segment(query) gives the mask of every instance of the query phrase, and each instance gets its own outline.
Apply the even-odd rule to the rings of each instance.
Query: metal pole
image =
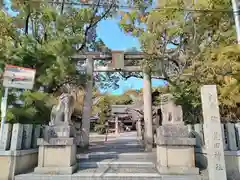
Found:
[[[8,92],[8,88],[6,87],[4,92],[4,96],[2,97],[1,104],[1,126],[0,131],[1,129],[0,136],[2,142],[3,138],[2,140],[3,135],[4,125],[6,120],[7,110],[7,104]]]
[[[237,41],[239,45],[240,43],[240,0],[232,0],[233,13],[234,15],[236,29],[237,37]]]

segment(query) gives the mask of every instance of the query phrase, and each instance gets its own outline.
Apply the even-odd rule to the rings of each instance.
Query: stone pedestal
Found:
[[[76,157],[76,144],[75,139],[72,135],[72,127],[68,126],[55,126],[51,127],[48,127],[45,132],[45,136],[49,136],[46,138],[39,138],[37,142],[37,144],[39,147],[38,163],[38,167],[35,168],[35,173],[46,174],[71,174],[75,172],[77,168]]]
[[[61,138],[64,137],[64,138],[73,137],[77,136],[75,134],[75,128],[73,126],[67,125],[56,125],[54,126],[49,126],[45,127],[44,132],[44,138],[47,142],[48,141],[52,138],[59,138],[57,137]]]
[[[179,174],[184,175],[198,175],[199,173],[199,169],[195,167],[195,156],[194,147],[196,144],[196,139],[194,138],[189,138],[188,133],[188,128],[182,124],[166,124],[162,126],[160,126],[157,130],[157,168],[161,175],[162,174],[170,174],[175,175]]]

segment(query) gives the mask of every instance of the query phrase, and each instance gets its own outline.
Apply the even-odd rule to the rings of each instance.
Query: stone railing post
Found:
[[[32,137],[33,125],[31,124],[24,124],[23,127],[23,132],[22,145],[22,149],[30,149],[31,147]]]
[[[14,151],[17,150],[21,150],[22,148],[23,132],[23,124],[16,123],[18,124],[13,124],[12,135],[10,150]]]
[[[0,149],[3,150],[9,150],[10,148],[11,141],[12,131],[13,125],[8,123],[6,123],[5,125],[4,123],[3,135],[2,133],[3,137],[1,140]]]

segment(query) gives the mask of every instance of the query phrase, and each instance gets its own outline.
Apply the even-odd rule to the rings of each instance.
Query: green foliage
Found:
[[[96,105],[96,109],[97,107],[99,114],[98,112],[99,119],[97,125],[95,127],[95,131],[101,133],[105,133],[106,129],[105,127],[105,123],[108,119],[108,117],[109,117],[111,113],[110,98],[107,96],[103,96]]]
[[[139,38],[142,46],[142,50],[148,55],[144,63],[151,67],[158,67],[158,71],[152,75],[163,76],[169,83],[169,90],[174,96],[177,104],[182,104],[184,115],[184,120],[188,123],[192,123],[202,121],[200,90],[201,86],[205,84],[216,84],[218,88],[218,92],[220,104],[220,112],[223,120],[229,119],[235,120],[240,118],[239,89],[239,46],[232,45],[236,39],[233,14],[222,10],[227,10],[232,9],[230,0],[206,0],[196,1],[174,0],[162,0],[157,2],[157,9],[144,8],[137,6],[139,1],[133,2],[138,8],[129,12],[122,12],[120,25],[125,32],[129,33]],[[146,3],[150,8],[151,1],[140,1],[142,3]],[[169,50],[169,45],[175,46]]]
[[[20,92],[20,97],[15,97],[11,100],[9,96],[9,103],[11,106],[8,112],[8,120],[12,122],[33,123],[44,123],[49,122],[51,106],[56,102],[54,97],[65,83],[80,87],[84,86],[87,79],[85,75],[77,70],[75,61],[70,57],[83,50],[90,48],[94,48],[96,40],[95,33],[96,27],[99,21],[111,15],[115,10],[113,4],[109,4],[100,10],[99,6],[95,5],[88,7],[71,6],[65,7],[64,0],[59,9],[55,3],[50,3],[47,1],[34,1],[13,0],[11,9],[17,12],[17,16],[10,16],[1,9],[0,14],[0,69],[3,70],[5,63],[36,69],[36,77],[33,92],[28,91]],[[15,103],[16,99],[22,101],[22,104]],[[39,92],[39,89],[43,89],[43,92]],[[79,48],[74,48],[77,44]],[[11,95],[15,96],[13,92]]]
[[[106,132],[106,128],[104,124],[96,124],[94,127],[94,131],[99,133],[100,134],[104,134]]]
[[[226,46],[216,48],[212,48],[211,51],[207,51],[199,58],[205,62],[201,67],[198,62],[193,65],[192,69],[195,75],[198,75],[198,85],[200,86],[204,84],[216,84],[218,88],[218,94],[220,107],[220,111],[223,121],[229,120],[234,121],[240,118],[239,107],[240,103],[239,94],[240,94],[239,77],[240,68],[239,63],[239,45],[232,45]]]
[[[124,94],[120,95],[114,95],[110,96],[111,100],[111,104],[120,105],[127,105],[132,103],[133,102],[132,98],[128,95]]]
[[[17,122],[22,123],[43,124],[48,123],[50,119],[49,120],[52,105],[56,103],[56,99],[50,95],[46,93],[42,92],[35,92],[25,91],[19,96],[16,95],[17,91],[10,91],[9,94],[8,98],[8,102],[7,121],[8,121],[12,123],[16,123]]]

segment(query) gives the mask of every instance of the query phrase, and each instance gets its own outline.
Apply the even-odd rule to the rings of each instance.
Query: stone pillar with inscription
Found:
[[[199,179],[199,169],[195,167],[195,154],[194,147],[196,144],[196,139],[189,137],[188,127],[184,125],[182,117],[182,113],[181,106],[172,106],[171,104],[167,104],[171,99],[171,95],[167,96],[167,100],[164,102],[166,106],[162,109],[164,114],[163,113],[162,125],[157,130],[157,138],[156,142],[157,146],[157,168],[160,174],[175,175],[191,175],[192,179]],[[175,107],[175,109],[167,109]]]
[[[209,179],[212,180],[227,180],[224,152],[223,138],[221,126],[219,108],[217,96],[217,92],[216,85],[204,85],[201,89],[202,110],[203,110],[205,143],[207,152],[208,166]]]
[[[76,157],[76,145],[74,131],[73,127],[66,124],[56,124],[58,125],[51,126],[47,126],[44,131],[44,138],[38,138],[37,143],[39,147],[38,164],[38,166],[34,169],[35,173],[42,174],[71,174],[75,172],[77,168]]]

